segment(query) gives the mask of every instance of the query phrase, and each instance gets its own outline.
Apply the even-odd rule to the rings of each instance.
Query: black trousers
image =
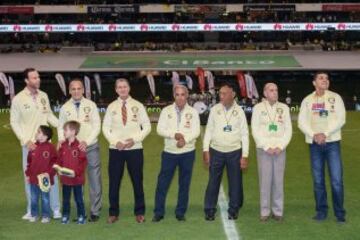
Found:
[[[128,150],[120,151],[116,149],[109,149],[109,163],[108,167],[109,181],[109,201],[110,205],[109,210],[109,216],[119,216],[119,195],[122,177],[124,172],[125,164],[126,162],[127,169],[130,176],[133,187],[135,201],[134,214],[137,215],[145,215],[145,203],[143,187],[143,164],[144,160],[143,153],[143,149]]]
[[[228,194],[229,198],[229,202],[228,213],[232,215],[238,214],[239,209],[243,206],[243,195],[242,172],[240,166],[240,159],[242,155],[241,149],[231,152],[226,153],[220,152],[210,148],[210,155],[209,178],[208,183],[205,195],[205,205],[204,210],[206,214],[215,214],[216,212],[217,201],[218,201],[219,190],[222,178],[224,168],[226,167],[227,171],[228,178],[229,192]]]

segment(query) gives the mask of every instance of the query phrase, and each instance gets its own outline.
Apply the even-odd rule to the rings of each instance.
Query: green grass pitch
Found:
[[[108,184],[107,165],[108,159],[107,144],[102,135],[100,136],[103,182],[103,206],[101,218],[98,223],[79,226],[74,223],[65,226],[54,220],[50,224],[30,223],[20,219],[25,212],[25,200],[21,162],[21,153],[19,144],[12,131],[8,128],[9,120],[9,115],[3,112],[0,116],[0,215],[0,240],[15,239],[146,239],[226,239],[219,212],[214,222],[206,222],[203,217],[203,200],[208,174],[202,163],[201,154],[201,140],[197,141],[197,157],[195,162],[190,195],[190,205],[186,216],[187,222],[177,222],[174,215],[177,192],[177,176],[175,176],[167,198],[167,210],[165,218],[162,222],[156,224],[151,222],[154,198],[155,187],[160,166],[160,155],[163,145],[162,139],[156,135],[154,124],[151,133],[144,142],[145,159],[144,176],[144,183],[147,208],[145,224],[136,224],[133,214],[133,192],[127,173],[125,173],[121,190],[121,207],[120,220],[112,225],[106,224],[108,208]],[[251,142],[250,161],[249,169],[244,175],[244,183],[245,201],[239,218],[236,222],[237,230],[243,239],[320,239],[327,240],[360,239],[360,173],[359,149],[360,129],[360,113],[351,112],[347,113],[347,123],[343,130],[342,152],[344,168],[345,202],[348,222],[344,225],[336,224],[330,202],[329,217],[324,223],[317,223],[311,220],[314,213],[314,201],[310,171],[308,147],[304,141],[304,136],[299,131],[294,122],[294,132],[292,140],[287,150],[287,158],[285,178],[285,219],[283,223],[269,222],[264,224],[259,222],[259,193],[256,161],[253,141]],[[327,177],[328,200],[332,199]],[[88,193],[86,189],[85,200],[88,209]],[[75,216],[74,204],[72,204],[72,215]],[[225,190],[227,184],[224,180]]]

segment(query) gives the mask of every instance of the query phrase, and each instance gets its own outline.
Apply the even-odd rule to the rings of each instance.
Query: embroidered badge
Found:
[[[139,112],[139,108],[137,106],[133,106],[131,109],[131,110],[133,114],[137,114]]]
[[[193,117],[191,113],[186,113],[185,116],[186,120],[188,120],[188,121],[192,119],[192,117]]]
[[[49,158],[50,154],[48,151],[44,151],[42,155],[44,158]]]
[[[40,101],[43,106],[43,110],[46,111],[46,103],[47,103],[45,99],[46,98],[41,98],[41,100]]]
[[[334,104],[335,102],[335,98],[334,97],[330,97],[329,96],[328,101],[330,104]]]
[[[83,110],[85,114],[89,114],[91,110],[91,108],[89,107],[85,107]]]
[[[78,157],[79,154],[77,150],[73,150],[72,153],[73,158],[74,157]]]

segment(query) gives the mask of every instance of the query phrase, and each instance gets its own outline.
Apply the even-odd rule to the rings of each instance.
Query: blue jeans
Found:
[[[22,149],[22,162],[24,178],[25,190],[27,202],[27,213],[31,213],[31,203],[30,184],[26,181],[25,171],[27,167],[28,150],[27,147],[23,146]],[[51,209],[53,212],[58,211],[60,211],[59,189],[59,184],[58,177],[56,174],[54,177],[54,184],[51,186],[50,191],[50,205]]]
[[[337,142],[332,142],[321,145],[314,143],[310,145],[311,164],[312,170],[314,190],[316,205],[316,210],[319,215],[326,218],[328,209],[327,198],[327,194],[325,184],[325,163],[327,164],[330,177],[332,193],[333,206],[335,215],[337,218],[341,218],[345,217],[344,200],[343,173],[341,156],[340,145],[340,141],[335,141]]]
[[[177,166],[179,167],[178,182],[179,182],[178,197],[175,213],[178,216],[184,216],[186,212],[188,207],[189,195],[189,190],[191,181],[194,159],[195,161],[195,151],[185,152],[187,153],[175,154],[166,152],[162,152],[162,158],[161,169],[158,178],[155,200],[155,205],[154,214],[158,216],[164,216],[165,212],[165,206],[166,196],[175,172]]]
[[[83,195],[83,186],[81,185],[70,186],[68,185],[64,185],[62,186],[63,198],[63,217],[69,217],[70,215],[70,204],[71,192],[73,189],[74,195],[74,196],[77,208],[77,216],[80,217],[80,216],[85,217],[85,211]]]
[[[39,213],[39,199],[41,196],[41,203],[42,213],[42,217],[45,217],[50,218],[50,205],[49,192],[42,192],[39,187],[39,186],[34,184],[30,184],[31,200],[31,216],[34,217],[38,217]]]

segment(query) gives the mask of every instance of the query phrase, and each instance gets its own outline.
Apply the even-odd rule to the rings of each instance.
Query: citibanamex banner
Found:
[[[342,31],[360,31],[360,22],[344,23],[338,22],[340,23],[268,23],[264,24],[260,23],[240,23],[218,24],[213,24],[209,23],[203,24],[126,24],[24,24],[0,25],[0,33],[13,32],[175,32],[179,31],[186,32],[233,32],[244,31],[248,32],[265,31],[325,31],[329,30]]]

